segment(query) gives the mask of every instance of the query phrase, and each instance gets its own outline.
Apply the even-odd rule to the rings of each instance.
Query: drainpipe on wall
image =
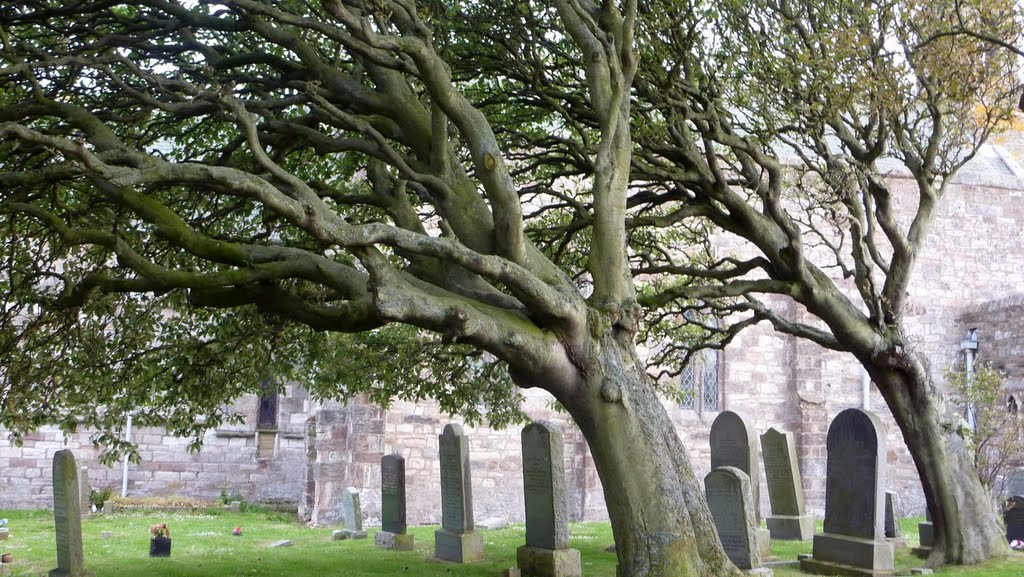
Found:
[[[121,497],[127,497],[128,493],[128,479],[129,459],[127,454],[123,458],[123,471]],[[127,416],[126,433],[126,442],[130,443],[132,434],[132,415],[130,412]]]
[[[866,411],[870,411],[870,393],[871,377],[866,369],[862,364],[861,368],[862,378],[862,409]],[[866,303],[862,308],[862,310],[866,316],[870,316]]]
[[[868,411],[870,410],[870,391],[871,379],[866,369],[862,367],[862,406],[863,410]]]
[[[964,355],[965,367],[965,373],[968,387],[972,386],[974,375],[974,364],[978,347],[978,337],[976,328],[972,328],[967,331],[966,338],[960,344],[960,348]],[[971,431],[976,430],[976,417],[974,404],[968,399],[967,406],[967,424]]]

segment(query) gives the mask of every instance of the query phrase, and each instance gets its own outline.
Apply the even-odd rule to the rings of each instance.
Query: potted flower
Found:
[[[152,536],[150,547],[150,557],[169,557],[171,552],[171,541],[170,532],[167,523],[154,524],[149,528]]]

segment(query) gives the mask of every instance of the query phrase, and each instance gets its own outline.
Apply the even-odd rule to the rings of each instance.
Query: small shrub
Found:
[[[90,489],[89,499],[90,503],[97,511],[102,510],[104,505],[111,497],[113,492],[112,487],[109,485],[100,489]]]

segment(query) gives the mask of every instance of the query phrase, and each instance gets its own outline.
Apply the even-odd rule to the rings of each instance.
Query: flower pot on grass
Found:
[[[150,547],[150,557],[169,557],[171,552],[171,542],[170,533],[167,523],[157,524],[151,526],[150,530],[152,537]]]
[[[171,553],[171,546],[172,542],[170,537],[152,537],[150,545],[150,557],[169,557]]]

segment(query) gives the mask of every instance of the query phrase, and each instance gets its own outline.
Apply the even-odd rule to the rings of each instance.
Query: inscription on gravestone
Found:
[[[757,545],[749,484],[749,479],[746,474],[734,467],[721,467],[714,470],[705,477],[705,493],[721,543],[728,557],[738,568],[748,570],[760,567],[760,559]]]
[[[406,516],[405,458],[398,454],[390,454],[383,457],[381,461],[382,485],[382,530],[393,534],[405,534],[407,529]]]

